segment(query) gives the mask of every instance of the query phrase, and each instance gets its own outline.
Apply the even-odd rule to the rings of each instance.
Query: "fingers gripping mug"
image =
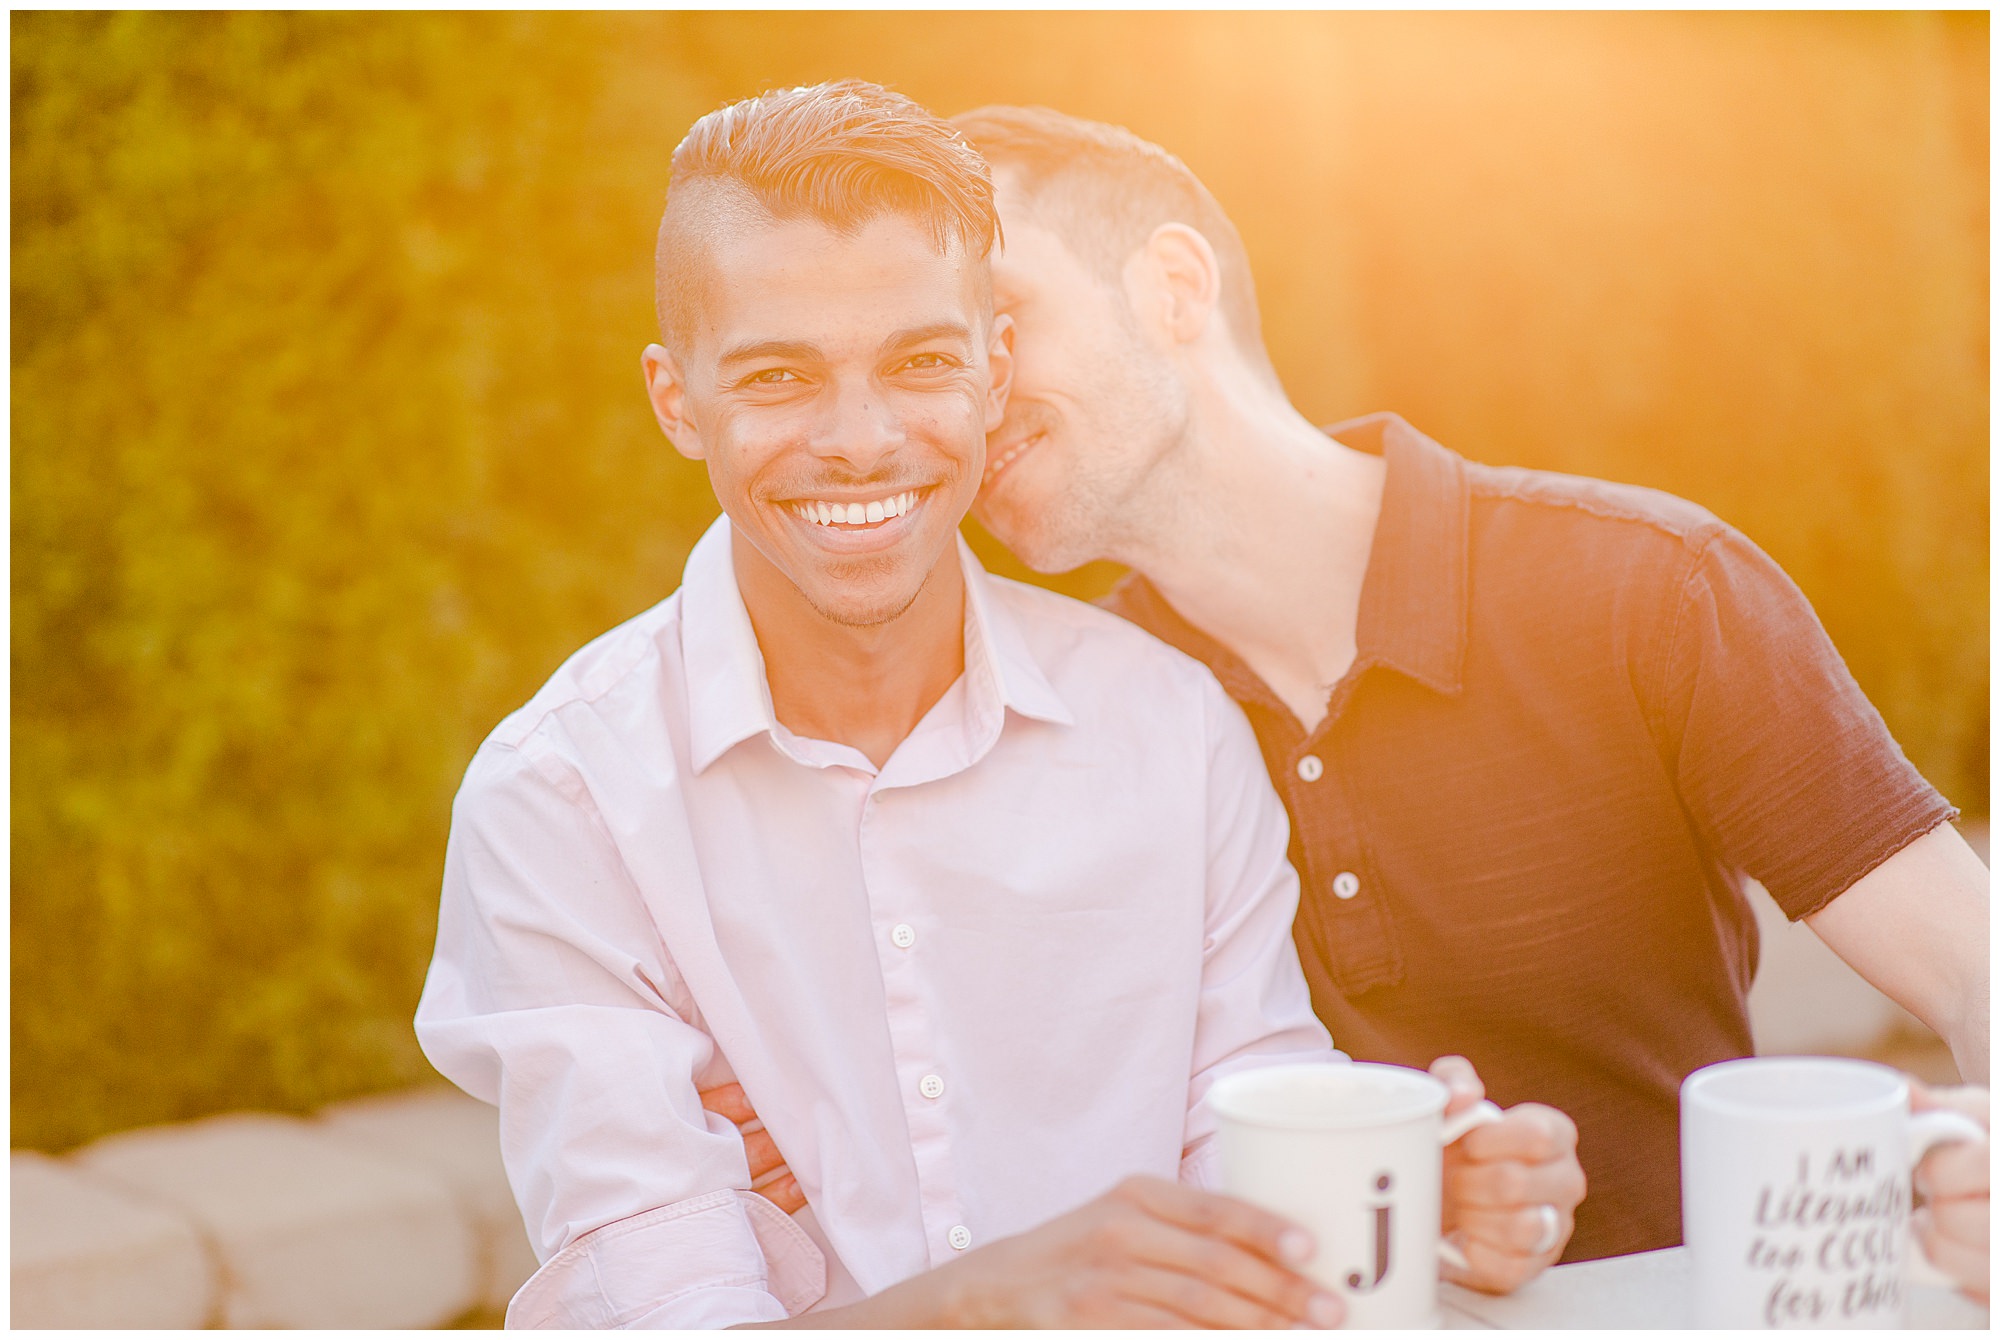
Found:
[[[1208,1095],[1218,1119],[1218,1148],[1224,1190],[1292,1221],[1311,1232],[1318,1250],[1303,1272],[1345,1300],[1348,1327],[1425,1327],[1438,1325],[1437,1264],[1449,1247],[1441,1242],[1442,1150],[1472,1128],[1500,1118],[1500,1109],[1485,1101],[1446,1121],[1447,1086],[1427,1073],[1402,1067],[1364,1063],[1306,1063],[1237,1072],[1218,1081]]]
[[[1692,1259],[1695,1324],[1704,1327],[1899,1327],[1905,1323],[1905,1284],[1921,1269],[1909,1241],[1911,1171],[1929,1147],[1949,1140],[1986,1138],[1976,1121],[1954,1112],[1910,1113],[1908,1083],[1892,1069],[1867,1062],[1825,1057],[1766,1057],[1717,1063],[1692,1073],[1681,1087],[1682,1196],[1684,1239]]]

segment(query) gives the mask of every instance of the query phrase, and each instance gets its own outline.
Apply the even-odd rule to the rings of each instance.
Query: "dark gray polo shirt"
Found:
[[[1290,816],[1303,900],[1294,932],[1319,1016],[1351,1055],[1421,1067],[1452,1051],[1472,1058],[1497,1102],[1548,1102],[1576,1118],[1589,1189],[1566,1260],[1666,1247],[1680,1241],[1677,1087],[1693,1068],[1753,1051],[1745,1004],[1758,944],[1740,875],[1758,878],[1793,919],[1816,911],[1887,857],[1957,813],[1911,766],[1855,683],[1798,588],[1754,545],[1699,506],[1653,490],[1463,460],[1387,413],[1329,428],[1342,444],[1386,457],[1386,484],[1361,598],[1357,657],[1312,735],[1242,661],[1184,621],[1143,578],[1128,579],[1104,604],[1207,663],[1248,715]]]

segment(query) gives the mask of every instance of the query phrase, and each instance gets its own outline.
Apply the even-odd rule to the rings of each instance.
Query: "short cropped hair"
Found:
[[[848,234],[885,212],[904,214],[927,226],[941,254],[957,245],[968,258],[984,261],[998,236],[990,169],[958,130],[907,97],[863,80],[840,81],[771,91],[721,107],[697,120],[672,155],[670,183],[656,246],[656,313],[663,339],[672,349],[685,350],[697,322],[705,246],[718,229],[757,215],[780,220],[810,217]]]
[[[1178,222],[1201,232],[1215,252],[1220,270],[1219,306],[1239,348],[1252,365],[1276,378],[1264,347],[1253,276],[1240,235],[1213,195],[1175,155],[1121,127],[1087,120],[1037,106],[988,105],[951,117],[995,170],[1012,174],[1028,211],[1062,238],[1073,254],[1104,281],[1119,288],[1125,263],[1163,223]]]

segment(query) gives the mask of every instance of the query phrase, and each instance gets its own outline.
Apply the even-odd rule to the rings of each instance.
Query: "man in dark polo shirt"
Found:
[[[1017,322],[1016,379],[975,512],[1024,562],[1049,573],[1108,557],[1138,570],[1105,603],[1209,665],[1247,714],[1290,815],[1303,895],[1295,935],[1320,1018],[1353,1056],[1421,1066],[1444,1050],[1469,1056],[1500,1103],[1538,1098],[1575,1118],[1590,1189],[1564,1260],[1648,1250],[1679,1242],[1677,1086],[1695,1067],[1754,1051],[1746,1008],[1758,941],[1741,879],[1754,876],[1869,980],[1944,1036],[1968,1080],[1987,1080],[1988,917],[1985,868],[1947,823],[1957,812],[1907,763],[1790,580],[1749,541],[1697,505],[1647,489],[1466,461],[1387,413],[1318,430],[1291,407],[1262,348],[1248,263],[1230,222],[1184,165],[1126,132],[1037,109],[985,108],[956,120],[996,169],[1005,239],[995,262],[996,301]]]

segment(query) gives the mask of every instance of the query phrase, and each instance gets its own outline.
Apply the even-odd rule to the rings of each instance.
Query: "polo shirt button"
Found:
[[[1341,900],[1350,900],[1357,896],[1360,890],[1360,880],[1353,872],[1343,871],[1333,879],[1332,888],[1334,895]]]
[[[927,1099],[936,1099],[941,1097],[945,1089],[945,1084],[942,1078],[935,1074],[923,1076],[918,1085],[919,1092]]]
[[[1300,759],[1296,768],[1297,774],[1301,780],[1310,783],[1319,780],[1323,773],[1323,763],[1317,756],[1309,754]]]
[[[954,1249],[961,1251],[966,1250],[971,1244],[972,1236],[969,1230],[965,1225],[953,1226],[948,1232],[947,1237],[948,1244]]]
[[[899,924],[892,928],[890,936],[892,942],[897,948],[908,949],[913,945],[916,938],[915,930],[907,924]]]

